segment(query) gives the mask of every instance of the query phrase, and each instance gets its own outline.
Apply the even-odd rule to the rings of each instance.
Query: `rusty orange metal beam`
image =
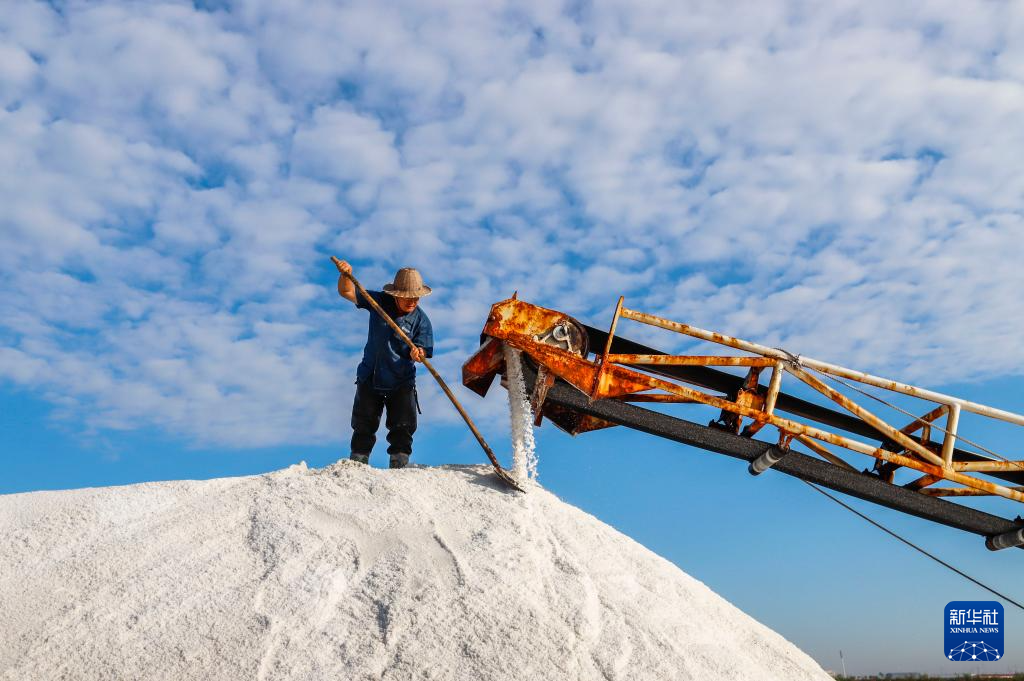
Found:
[[[946,405],[940,405],[923,416],[917,418],[899,430],[905,434],[910,435],[945,414],[949,407]]]
[[[959,497],[994,496],[991,492],[976,489],[959,487],[961,488],[925,488],[920,490],[921,493],[931,496],[938,497]],[[1017,491],[1024,491],[1024,487],[1011,487],[1010,489]]]
[[[906,488],[913,490],[920,490],[942,480],[942,478],[931,475],[924,475],[909,483],[903,486]]]
[[[807,436],[799,435],[796,439],[823,458],[835,465],[851,470],[858,470],[841,458],[832,453],[825,447],[813,439]]]
[[[606,357],[606,361],[620,364],[694,366],[734,366],[757,367],[769,367],[774,365],[775,361],[769,358],[757,357],[729,356],[663,355],[628,354],[611,354]]]
[[[691,399],[670,394],[648,394],[641,393],[637,394],[622,395],[610,399],[616,399],[621,401],[641,403],[643,402],[656,403],[672,403],[691,404],[696,402]]]
[[[610,352],[612,345],[617,324],[619,318],[623,307],[624,297],[620,296],[617,303],[610,326],[598,369],[589,391],[592,399],[596,396],[606,368],[609,363]]]

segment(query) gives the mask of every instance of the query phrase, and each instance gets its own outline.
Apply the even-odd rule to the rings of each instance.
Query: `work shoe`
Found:
[[[365,464],[369,464],[369,454],[364,454],[352,453],[350,456],[350,460],[360,463]]]
[[[393,469],[397,469],[406,467],[410,458],[410,454],[404,453],[396,453],[390,455],[390,463],[389,468]]]

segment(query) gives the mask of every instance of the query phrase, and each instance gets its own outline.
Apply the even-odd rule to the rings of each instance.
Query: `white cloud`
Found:
[[[351,381],[365,335],[366,318],[337,299],[328,252],[353,259],[364,284],[380,287],[400,265],[418,265],[437,293],[424,301],[438,331],[438,364],[454,382],[491,303],[519,290],[521,296],[603,326],[619,293],[637,308],[929,385],[1004,372],[974,359],[999,346],[1009,367],[1024,366],[1024,335],[1016,302],[1024,281],[1020,266],[1024,83],[1024,55],[1012,39],[1024,23],[1017,5],[989,3],[965,16],[957,3],[935,1],[908,8],[881,2],[845,2],[797,9],[786,3],[584,3],[569,11],[549,2],[414,3],[242,0],[210,13],[184,3],[88,3],[53,8],[44,2],[13,2],[0,22],[0,376],[36,391],[93,427],[159,426],[203,442],[241,446],[343,438]],[[454,418],[435,391],[423,386],[432,422]]]
[[[373,186],[397,173],[399,166],[399,155],[394,145],[394,135],[382,129],[380,122],[375,118],[362,116],[346,110],[321,107],[316,110],[309,125],[300,127],[295,133],[292,144],[293,166],[296,171],[307,176],[345,184],[368,185]]]

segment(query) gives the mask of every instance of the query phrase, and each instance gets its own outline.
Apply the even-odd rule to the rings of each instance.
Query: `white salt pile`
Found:
[[[0,677],[11,680],[64,679],[558,679],[821,679],[829,678],[809,657],[672,565],[604,524],[536,486],[526,496],[501,490],[486,467],[375,469],[344,461],[317,471],[300,465],[265,476],[0,496]]]
[[[527,396],[521,361],[521,351],[505,344],[503,350],[506,365],[507,389],[510,411],[511,440],[513,451],[512,475],[521,484],[530,479],[536,479],[538,461],[533,429],[534,416]]]

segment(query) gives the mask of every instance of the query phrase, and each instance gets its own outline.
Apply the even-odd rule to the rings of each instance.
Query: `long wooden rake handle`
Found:
[[[475,437],[487,456],[499,477],[508,485],[520,491],[524,491],[516,482],[506,470],[502,468],[495,455],[469,416],[448,386],[426,357],[421,360],[430,372],[461,416]],[[370,295],[351,272],[344,272],[341,268],[341,261],[335,256],[330,257],[340,273],[349,278],[364,298],[392,329],[412,350],[416,348],[415,344]]]

